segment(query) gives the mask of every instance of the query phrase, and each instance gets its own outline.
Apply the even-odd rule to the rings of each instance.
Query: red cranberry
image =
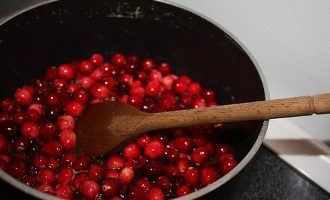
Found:
[[[118,180],[119,178],[119,172],[117,170],[109,169],[105,171],[105,179],[114,179]]]
[[[72,181],[72,187],[75,191],[79,190],[79,186],[82,181],[87,180],[88,177],[86,172],[83,172],[76,174],[73,180]]]
[[[118,82],[117,90],[120,95],[128,94],[130,90],[130,86],[126,83],[124,82],[120,82],[119,84]]]
[[[91,165],[91,166],[88,171],[88,175],[89,179],[96,181],[99,181],[103,179],[105,175],[105,171],[104,170],[101,166],[97,165]]]
[[[55,79],[53,82],[53,88],[55,89],[59,89],[63,88],[67,85],[67,81],[64,79]]]
[[[78,101],[71,101],[65,105],[65,109],[66,113],[73,116],[74,117],[80,116],[83,111],[83,105]]]
[[[128,159],[137,159],[141,154],[139,147],[136,143],[133,143],[129,145],[124,148],[122,152],[124,157],[126,157]]]
[[[45,156],[41,154],[34,156],[34,158],[32,160],[32,165],[38,169],[44,169],[48,166],[49,162],[49,159]]]
[[[68,84],[66,89],[69,94],[72,94],[76,91],[80,89],[80,86],[76,83],[70,83],[69,86]]]
[[[152,70],[149,75],[149,81],[156,81],[161,82],[162,80],[162,75],[160,71],[156,70]]]
[[[150,138],[147,134],[145,134],[141,135],[137,140],[137,144],[142,148],[145,148],[150,142],[151,139]]]
[[[217,149],[217,151],[218,155],[228,152],[232,151],[231,150],[231,146],[227,144],[218,144]]]
[[[21,132],[23,136],[27,138],[34,139],[38,137],[39,133],[39,128],[35,123],[31,122],[27,122],[23,123],[23,124],[21,128]]]
[[[163,85],[165,89],[170,90],[172,89],[174,81],[177,79],[177,76],[176,76],[172,74],[168,74],[170,75],[166,75],[162,80],[162,85]]]
[[[113,197],[119,194],[119,190],[120,186],[118,182],[116,180],[112,179],[106,179],[108,180],[104,180],[101,186],[101,189],[104,196],[109,198],[112,197]]]
[[[73,199],[74,194],[70,186],[68,185],[62,184],[60,184],[56,186],[55,191],[55,195],[60,198],[63,199],[69,199],[67,200]]]
[[[9,121],[10,120],[10,116],[6,113],[0,113],[0,123],[4,121]]]
[[[171,93],[164,93],[160,96],[159,103],[161,108],[165,110],[169,110],[173,108],[175,105],[176,101],[175,96]]]
[[[46,97],[46,101],[48,105],[55,105],[59,104],[59,96],[57,94],[53,93],[49,93]]]
[[[157,182],[156,180],[158,186],[159,186],[166,191],[167,191],[171,189],[171,185],[172,185],[168,178],[165,176],[160,176],[157,180]]]
[[[187,137],[179,137],[175,139],[175,145],[178,150],[185,152],[189,152],[191,151],[193,146],[193,142],[191,138]]]
[[[147,79],[147,75],[146,72],[142,71],[138,71],[136,77],[137,75],[137,79],[143,82],[144,81]]]
[[[83,89],[79,89],[81,90],[76,90],[78,91],[74,92],[72,99],[78,101],[83,104],[85,104],[87,101],[88,103],[89,95],[87,91]]]
[[[72,152],[67,152],[62,156],[61,160],[61,164],[64,166],[72,166],[72,165],[76,159],[76,154]]]
[[[26,112],[22,110],[15,112],[12,117],[13,120],[16,124],[21,125],[26,121]]]
[[[212,183],[218,179],[219,177],[218,175],[215,167],[210,165],[208,165],[204,166],[201,170],[201,182],[203,186],[204,184],[204,186]]]
[[[116,66],[122,66],[126,64],[126,59],[124,55],[119,53],[112,55],[111,58],[111,64],[115,65]]]
[[[98,195],[100,191],[100,187],[99,186],[95,181],[91,180],[85,180],[81,182],[79,188],[79,192],[84,198],[89,199],[93,199]]]
[[[40,123],[40,126],[39,135],[45,139],[52,139],[56,137],[57,131],[57,127],[53,122],[49,121],[44,121]]]
[[[110,92],[109,88],[105,85],[101,83],[98,83],[94,84],[90,90],[90,93],[96,98],[100,99],[104,99],[108,97],[109,97],[110,93]]]
[[[71,65],[67,64],[63,64],[58,67],[58,73],[60,77],[66,80],[70,80],[74,78],[75,76],[75,71],[73,67]]]
[[[199,99],[194,99],[196,100],[192,102],[192,108],[198,109],[199,108],[205,108],[206,106],[205,100],[202,98],[197,98]]]
[[[24,177],[27,173],[27,171],[28,171],[26,162],[23,159],[19,158],[11,158],[7,164],[6,172],[13,177],[17,179]]]
[[[123,167],[129,167],[133,169],[134,173],[136,173],[138,169],[138,166],[137,161],[130,159],[125,162]]]
[[[148,191],[147,189],[146,199],[149,200],[164,200],[165,198],[164,192],[158,187],[156,186],[152,186],[151,189],[150,187]]]
[[[59,103],[58,105],[48,106],[47,105],[45,114],[48,119],[54,121],[56,121],[58,117],[62,115],[63,113],[63,109],[61,105]]]
[[[76,78],[78,84],[84,89],[89,89],[96,81],[92,78],[89,76],[79,76],[78,78],[77,76],[77,80]]]
[[[75,128],[75,124],[76,120],[70,115],[63,115],[58,118],[57,124],[56,124],[59,129],[62,130],[67,130],[65,129],[73,130]]]
[[[181,173],[184,173],[189,167],[189,161],[186,159],[181,159],[177,162],[177,166]]]
[[[192,159],[196,164],[200,164],[204,163],[208,160],[209,156],[208,149],[205,147],[199,147],[195,149],[192,153]]]
[[[209,89],[205,89],[202,93],[203,98],[208,101],[210,101],[214,100],[216,95],[214,90]]]
[[[145,87],[145,93],[150,96],[154,97],[158,95],[160,93],[161,87],[160,83],[157,81],[151,81],[147,83]]]
[[[87,75],[93,72],[94,70],[94,64],[92,62],[85,60],[81,62],[79,66],[79,71],[83,74]]]
[[[61,156],[62,156],[63,152],[63,147],[61,143],[55,140],[51,140],[47,142],[46,142],[44,146],[43,147],[43,152],[47,155],[51,157],[58,158]]]
[[[4,138],[6,137],[1,134],[0,137],[0,153],[6,150],[7,148],[7,144],[8,142],[6,138]]]
[[[54,171],[50,169],[44,169],[40,171],[38,175],[38,179],[40,184],[51,184],[55,182],[56,181],[56,177]]]
[[[145,200],[145,191],[141,188],[136,185],[130,185],[126,193],[126,199],[131,200]]]
[[[177,191],[176,192],[177,196],[180,197],[188,194],[191,193],[191,189],[188,187],[190,186],[184,185],[180,187],[179,187]]]
[[[141,66],[144,71],[148,72],[152,70],[154,67],[155,69],[156,64],[155,63],[151,58],[146,58],[148,59],[143,60]]]
[[[57,174],[57,182],[61,184],[68,184],[72,182],[74,176],[74,172],[71,168],[65,167],[67,168],[62,168]]]
[[[10,121],[3,121],[5,122],[0,122],[0,133],[2,133],[6,138],[10,140],[16,138],[18,135],[18,128],[16,124]]]
[[[177,93],[177,94],[181,94],[185,92],[187,90],[188,86],[188,85],[184,80],[179,78],[179,79],[176,80],[173,85],[173,91]]]
[[[21,105],[26,106],[27,106],[31,104],[33,100],[33,96],[29,90],[25,88],[21,88],[16,91],[14,96],[16,101]]]
[[[180,154],[177,150],[173,149],[168,149],[164,152],[165,156],[165,160],[169,163],[175,164],[180,158]]]
[[[160,176],[164,173],[164,164],[157,160],[151,160],[151,161],[147,163],[142,166],[142,174],[144,174],[147,178],[151,178],[152,179],[156,178]]]
[[[37,186],[38,182],[36,177],[29,175],[25,176],[22,180],[22,182],[31,187],[35,188]],[[1,166],[0,168],[1,170]]]
[[[162,144],[161,142],[157,140],[155,140],[151,141],[145,148],[144,151],[144,155],[149,158],[151,159],[155,159],[160,157],[163,154],[164,150],[165,146],[164,148],[163,142]]]
[[[191,167],[187,169],[184,174],[184,179],[186,183],[192,186],[196,186],[200,183],[199,180],[200,173],[198,169]]]
[[[52,66],[48,68],[47,68],[45,76],[46,81],[47,80],[53,80],[57,78],[58,76],[58,72],[57,67],[53,66]]]
[[[200,84],[196,82],[192,82],[188,87],[188,92],[194,95],[198,95],[201,91],[201,86]]]
[[[124,161],[122,157],[117,155],[112,155],[114,156],[111,156],[107,159],[106,164],[106,166],[110,169],[121,169],[122,165],[123,167]]]
[[[220,164],[220,171],[221,175],[224,175],[228,173],[234,168],[237,166],[237,162],[235,160],[229,159],[228,158],[223,160],[222,161]]]
[[[218,157],[218,163],[220,164],[223,160],[228,159],[235,160],[234,155],[230,152],[226,152],[222,154],[219,154]]]
[[[129,167],[126,167],[122,169],[119,174],[119,180],[121,184],[126,185],[131,183],[134,177],[134,173],[133,169]]]
[[[102,64],[104,60],[103,56],[102,55],[98,53],[95,53],[91,55],[89,59],[90,63],[91,62],[96,66],[98,66]]]
[[[48,168],[54,170],[56,170],[59,166],[60,165],[58,161],[56,161],[58,160],[54,158],[50,158],[49,161]]]
[[[143,100],[142,97],[138,96],[129,96],[127,102],[129,104],[133,106],[134,106],[139,109],[142,105],[143,104]]]
[[[166,75],[170,73],[170,70],[171,68],[169,64],[165,62],[164,62],[160,63],[160,64],[158,68],[159,71],[164,75]]]
[[[140,187],[144,190],[147,191],[151,186],[151,185],[147,178],[140,178],[136,181],[136,185]]]
[[[60,143],[64,146],[65,149],[71,149],[75,147],[76,143],[76,134],[71,130],[68,129],[63,131],[59,134],[59,139]]]
[[[84,154],[86,155],[83,155],[79,156],[73,164],[73,168],[75,171],[79,171],[86,170],[89,168],[93,161],[91,157],[91,156]]]
[[[166,171],[167,176],[172,180],[177,180],[181,177],[181,173],[178,167],[170,165],[171,166],[167,166]]]
[[[8,113],[14,112],[16,109],[15,101],[9,98],[4,99],[1,103],[1,108],[3,112]]]
[[[37,120],[41,117],[40,116],[39,112],[33,109],[29,109],[26,113],[26,120],[30,122],[34,122],[39,121]]]

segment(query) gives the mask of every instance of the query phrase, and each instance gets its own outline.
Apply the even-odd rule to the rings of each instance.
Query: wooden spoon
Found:
[[[157,113],[148,113],[142,112],[129,105],[117,102],[106,102],[98,104],[90,105],[78,121],[76,129],[78,149],[96,156],[113,150],[122,144],[135,138],[142,133],[153,130],[167,128],[182,127],[196,125],[254,120],[264,120],[277,118],[301,116],[310,115],[314,113],[319,114],[330,113],[330,94],[322,94],[313,97],[307,96],[273,100],[261,101],[247,103],[218,106],[196,109],[183,110]]]

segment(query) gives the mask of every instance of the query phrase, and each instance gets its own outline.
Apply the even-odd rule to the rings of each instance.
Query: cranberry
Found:
[[[164,152],[165,156],[165,160],[169,163],[175,164],[180,158],[180,154],[177,150],[173,149],[168,149]]]
[[[126,64],[126,59],[124,55],[119,53],[112,55],[111,58],[111,64],[115,65],[116,66],[122,66]]]
[[[21,128],[21,132],[24,137],[32,139],[37,138],[39,134],[39,128],[35,123],[31,122],[27,122],[23,123],[23,124]]]
[[[10,121],[3,121],[5,122],[0,122],[0,133],[2,133],[6,138],[10,140],[16,138],[18,135],[18,128],[15,123],[14,123]]]
[[[193,167],[191,167],[187,169],[184,174],[184,179],[186,183],[192,186],[196,186],[200,183],[199,180],[200,173],[199,170]]]
[[[197,98],[199,99],[194,99],[196,100],[192,102],[192,108],[198,109],[199,108],[205,108],[206,106],[205,100],[202,98]]]
[[[56,137],[57,131],[57,127],[53,122],[49,121],[44,121],[40,123],[40,126],[39,135],[45,139],[52,139]]]
[[[235,160],[234,155],[230,152],[226,152],[222,154],[219,154],[218,157],[218,163],[220,164],[223,160],[228,159]]]
[[[220,171],[221,175],[224,175],[228,173],[234,168],[236,167],[237,163],[236,161],[229,158],[225,159],[220,162]]]
[[[22,180],[22,182],[31,187],[35,188],[37,186],[38,182],[36,177],[29,175],[25,176]],[[1,166],[0,168],[1,170]]]
[[[58,117],[62,115],[63,114],[63,110],[61,105],[59,103],[58,105],[48,106],[47,105],[45,114],[48,119],[52,121],[56,121]]]
[[[61,159],[61,164],[64,166],[72,166],[72,165],[76,159],[76,154],[72,152],[68,152],[64,153],[64,154]]]
[[[154,97],[158,95],[160,93],[161,87],[160,83],[157,81],[151,81],[147,83],[145,87],[145,93],[150,96]]]
[[[152,179],[156,178],[160,176],[164,173],[164,164],[157,160],[151,160],[151,161],[142,166],[142,172],[147,178],[151,178]]]
[[[10,120],[10,116],[6,113],[0,113],[0,123],[4,121],[9,121]]]
[[[78,101],[83,104],[86,104],[84,103],[88,102],[89,96],[88,92],[86,90],[82,89],[79,89],[81,90],[76,90],[78,91],[74,92],[73,97],[72,99]]]
[[[95,181],[91,180],[85,180],[81,182],[79,186],[79,192],[84,198],[89,199],[93,199],[98,195],[100,191],[100,187],[99,186]]]
[[[203,89],[202,95],[205,100],[210,101],[214,100],[216,95],[215,96],[215,91],[210,89],[205,89],[204,91]]]
[[[185,152],[189,152],[191,151],[193,146],[193,142],[191,138],[187,137],[179,137],[175,139],[175,145],[178,150]]]
[[[190,186],[184,185],[180,187],[179,187],[177,191],[176,192],[177,196],[180,197],[188,194],[191,193],[191,189],[188,187]]]
[[[167,110],[168,110],[172,109],[175,105],[176,101],[175,96],[171,93],[164,93],[160,95],[159,103],[162,109]]]
[[[78,101],[71,101],[65,105],[65,109],[66,113],[73,116],[74,117],[80,116],[83,110],[83,105]]]
[[[33,99],[33,95],[28,89],[24,88],[21,88],[16,91],[14,96],[16,101],[21,105],[26,106],[30,105],[32,103]]]
[[[58,163],[57,159],[53,158],[50,158],[49,161],[48,168],[54,170],[56,170],[59,166],[59,161]]]
[[[121,156],[117,155],[112,155],[114,156],[111,156],[107,159],[106,164],[106,166],[110,169],[121,169],[122,165],[123,167],[124,161]]]
[[[129,145],[124,148],[122,152],[124,157],[126,157],[128,159],[136,159],[141,155],[139,147],[136,143],[133,143]]]
[[[74,172],[71,168],[65,167],[67,168],[62,168],[57,174],[57,182],[61,184],[68,184],[72,182],[74,176]]]
[[[41,170],[38,174],[38,177],[37,175],[40,184],[51,184],[55,182],[56,181],[56,177],[54,171],[50,169],[45,169]]]
[[[164,200],[165,198],[164,192],[158,187],[156,186],[152,186],[151,189],[150,187],[148,191],[147,189],[146,199],[149,200]]]
[[[205,147],[199,147],[195,149],[192,153],[192,159],[196,164],[200,164],[204,163],[208,160],[209,156],[208,149]]]
[[[145,81],[147,79],[147,75],[146,72],[142,71],[138,71],[136,77],[137,75],[138,80],[143,81]]]
[[[76,134],[71,130],[67,129],[63,131],[59,134],[59,139],[60,143],[64,146],[65,149],[71,149],[75,147],[76,143]]]
[[[109,169],[105,171],[105,179],[114,179],[118,180],[119,178],[119,172],[117,170]]]
[[[71,65],[67,64],[63,64],[58,67],[58,73],[60,77],[66,80],[70,80],[74,78],[75,76],[75,71],[73,67]]]
[[[104,99],[108,97],[109,97],[110,93],[110,92],[109,88],[105,85],[101,83],[97,83],[95,84],[91,87],[90,92],[94,97],[100,99]]]
[[[70,115],[62,115],[64,116],[60,116],[57,121],[57,127],[61,130],[67,130],[65,129],[73,130],[75,127],[75,122],[76,122],[74,118]]]
[[[77,76],[77,80],[76,78],[78,84],[82,87],[80,88],[87,89],[91,88],[93,84],[95,84],[96,81],[92,78],[89,76],[79,76],[78,78]]]
[[[145,200],[145,191],[141,188],[136,185],[130,185],[126,193],[126,199],[131,200]]]
[[[55,93],[49,93],[46,97],[46,101],[48,105],[55,105],[59,104],[59,96]]]
[[[119,174],[119,180],[121,184],[126,185],[132,182],[132,181],[134,177],[134,173],[133,169],[129,167],[126,167],[122,169]]]
[[[137,140],[137,144],[142,148],[145,148],[150,142],[151,139],[150,138],[147,134],[145,134],[141,135]]]
[[[26,162],[23,159],[19,158],[12,158],[8,161],[7,165],[6,172],[10,175],[17,179],[20,178],[24,177],[27,173],[28,170]]]
[[[93,161],[91,157],[91,156],[85,154],[80,156],[79,156],[73,164],[73,168],[75,171],[79,171],[86,170],[89,168]]]
[[[41,154],[34,156],[34,158],[32,160],[32,165],[38,169],[44,169],[48,166],[49,162],[49,159],[45,156]]]
[[[176,76],[172,74],[168,74],[170,75],[166,75],[162,80],[162,85],[163,85],[165,89],[170,90],[172,89],[174,81],[177,79],[177,76]]]
[[[151,186],[151,185],[147,178],[140,178],[136,181],[136,185],[137,185],[143,189],[143,190],[147,191]]]
[[[178,167],[170,165],[171,166],[167,166],[166,171],[167,176],[172,180],[177,180],[181,177],[181,173]]]
[[[101,186],[101,188],[103,195],[110,198],[111,197],[113,197],[119,194],[119,190],[120,186],[118,182],[116,180],[112,179],[106,179],[108,180],[104,180]]]
[[[3,112],[8,113],[14,112],[16,109],[15,110],[16,104],[15,106],[15,101],[9,98],[4,99],[1,103],[1,108]]]
[[[137,161],[130,159],[125,162],[123,167],[129,167],[133,169],[134,173],[136,173],[138,169],[138,166]]]
[[[230,152],[231,151],[231,147],[227,144],[218,144],[217,149],[217,153],[220,154],[218,155],[223,154],[227,152]]]
[[[48,67],[46,71],[45,78],[47,80],[53,80],[57,78],[58,76],[58,71],[56,67],[54,66],[50,66],[52,67]]]
[[[144,152],[145,156],[151,159],[155,159],[159,157],[163,154],[164,150],[165,146],[164,148],[163,142],[162,144],[161,142],[157,140],[154,140],[152,141],[145,147]]]
[[[129,96],[127,100],[127,103],[133,106],[134,106],[139,109],[142,105],[143,104],[143,100],[142,97],[138,96]]]
[[[60,198],[63,199],[73,199],[74,194],[70,186],[68,185],[62,184],[60,184],[56,186],[55,191],[55,195]]]
[[[198,95],[201,91],[201,86],[200,84],[196,82],[192,82],[188,87],[188,92],[194,95]]]
[[[81,62],[79,66],[79,71],[83,74],[87,75],[93,72],[94,70],[94,64],[92,62],[85,60]]]
[[[171,68],[169,64],[165,62],[163,62],[159,64],[158,70],[164,75],[166,75],[170,73],[170,70]]]
[[[62,156],[63,152],[63,145],[59,142],[55,140],[51,140],[47,142],[46,142],[44,146],[43,147],[43,152],[47,155],[51,157],[58,158],[61,156]]]
[[[101,54],[97,53],[95,53],[91,55],[89,59],[89,61],[93,63],[95,66],[99,66],[100,65],[104,62],[104,58]]]
[[[86,172],[81,172],[77,174],[76,174],[73,180],[72,181],[72,186],[74,190],[79,190],[79,186],[82,181],[87,180],[88,177]]]
[[[172,185],[168,178],[165,176],[160,176],[157,180],[157,182],[156,180],[158,186],[159,186],[166,191],[171,189],[171,185]]]
[[[181,94],[185,92],[187,90],[188,86],[184,80],[179,78],[180,79],[178,79],[174,82],[173,87],[174,92],[178,93],[176,94]]]
[[[16,124],[21,125],[26,121],[26,112],[22,110],[15,112],[12,117],[13,120]]]
[[[208,165],[204,166],[201,170],[201,182],[203,186],[204,184],[204,186],[212,183],[218,179],[219,177],[218,175],[215,167],[210,165]]]
[[[130,86],[126,83],[125,82],[121,82],[119,83],[118,84],[117,89],[119,94],[124,95],[124,94],[128,94],[130,90]]]
[[[39,112],[33,109],[29,109],[26,113],[26,120],[31,122],[35,122],[38,121],[38,120],[40,116]]]
[[[6,137],[1,134],[0,137],[0,153],[6,150],[7,148],[7,143],[8,143],[6,138],[4,138]]]
[[[156,81],[161,82],[162,80],[162,73],[160,71],[156,70],[152,70],[149,75],[149,81]]]
[[[101,166],[97,165],[91,165],[91,166],[88,171],[88,175],[89,179],[96,181],[99,181],[103,179],[105,175],[105,171],[104,170]]]
[[[156,64],[155,63],[151,58],[146,58],[148,59],[144,59],[142,62],[141,66],[144,71],[148,72],[152,70],[154,67],[155,69]]]
[[[177,166],[181,173],[183,173],[188,169],[189,165],[189,161],[186,159],[181,159],[177,162]]]

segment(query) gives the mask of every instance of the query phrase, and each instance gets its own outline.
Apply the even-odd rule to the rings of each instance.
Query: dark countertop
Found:
[[[203,197],[199,200],[216,199],[226,199],[233,200],[252,199],[250,200],[262,199],[273,200],[271,199],[300,200],[330,200],[330,194],[325,191],[316,185],[295,169],[290,166],[265,147],[263,145],[250,163],[235,177],[223,186],[222,187]],[[35,199],[14,188],[6,183],[0,180],[0,185],[1,191],[6,191],[6,196],[9,199]]]

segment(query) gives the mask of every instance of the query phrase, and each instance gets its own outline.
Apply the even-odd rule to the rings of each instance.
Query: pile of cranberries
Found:
[[[215,181],[235,167],[237,163],[231,151],[231,147],[218,137],[218,132],[222,125],[213,125],[197,126],[178,129],[170,129],[155,131],[143,134],[134,142],[123,148],[120,153],[94,158],[87,154],[75,154],[76,136],[74,130],[76,121],[88,105],[106,101],[121,101],[136,107],[144,112],[160,112],[172,110],[198,108],[217,105],[215,91],[203,88],[200,83],[192,81],[188,76],[179,76],[172,74],[170,65],[164,62],[157,64],[152,58],[140,59],[136,56],[125,56],[119,53],[111,55],[109,60],[105,61],[104,56],[95,52],[88,60],[76,61],[56,67],[49,67],[41,78],[35,79],[32,84],[17,89],[13,98],[6,98],[1,102],[0,123],[0,168],[15,178],[33,188],[66,199],[135,199],[160,200],[189,194]]]

